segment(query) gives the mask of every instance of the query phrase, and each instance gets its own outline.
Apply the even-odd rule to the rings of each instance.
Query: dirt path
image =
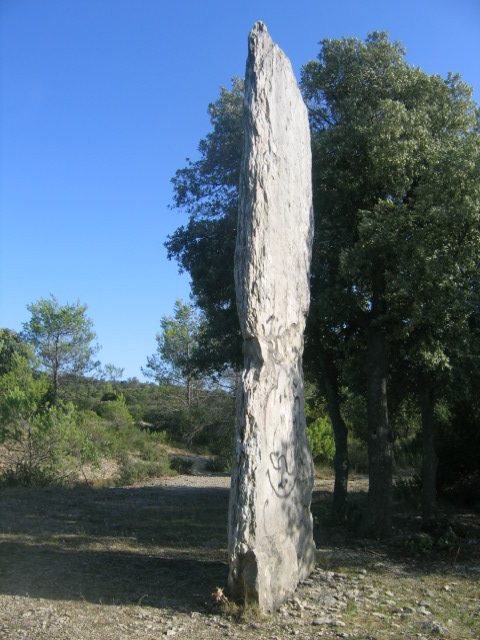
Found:
[[[480,638],[480,521],[478,514],[460,513],[466,537],[460,539],[457,526],[457,547],[424,556],[405,545],[412,533],[406,526],[406,514],[400,512],[393,541],[383,544],[360,540],[328,520],[333,480],[316,480],[312,507],[319,558],[317,569],[286,604],[268,616],[260,616],[253,606],[241,611],[232,605],[219,608],[210,597],[217,587],[225,587],[227,573],[226,520],[230,479],[225,475],[205,474],[159,479],[136,487],[105,489],[0,489],[0,640],[151,640],[166,637],[219,640],[225,638],[272,640],[327,638],[354,638],[358,640],[393,638],[449,638],[461,640]],[[351,481],[351,502],[365,500],[366,481],[359,476]]]

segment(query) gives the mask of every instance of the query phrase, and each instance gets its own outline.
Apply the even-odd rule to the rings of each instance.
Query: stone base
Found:
[[[297,385],[290,385],[288,379],[279,372],[272,378],[251,370],[244,373],[238,395],[239,408],[232,469],[232,482],[229,513],[229,558],[230,562],[229,589],[234,598],[257,602],[262,610],[271,610],[279,606],[313,570],[316,560],[316,550],[313,538],[313,522],[310,509],[314,475],[313,463],[306,434],[303,407],[303,386],[297,377]],[[270,429],[261,431],[255,428],[253,416],[259,412],[266,417]],[[265,386],[275,378],[275,387],[265,394]],[[267,395],[268,399],[263,410],[258,405]],[[276,424],[270,422],[276,414]]]

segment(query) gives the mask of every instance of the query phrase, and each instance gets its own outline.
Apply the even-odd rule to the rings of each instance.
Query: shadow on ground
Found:
[[[37,489],[2,489],[0,493],[0,593],[52,599],[83,599],[91,602],[109,604],[141,603],[145,605],[195,609],[204,605],[206,597],[218,586],[224,585],[227,577],[226,528],[228,489],[215,489],[143,487],[141,488],[92,490],[81,488],[67,490]]]
[[[138,604],[189,611],[204,610],[206,601],[217,586],[225,587],[227,579],[227,517],[229,490],[225,488],[168,487],[155,486],[117,489],[32,489],[4,488],[0,490],[0,594],[60,600],[83,600],[94,603],[113,604]],[[311,504],[315,522],[315,541],[320,550],[320,567],[336,569],[370,564],[379,571],[385,558],[389,567],[413,569],[404,546],[396,547],[397,541],[403,542],[408,522],[415,522],[405,510],[399,512],[394,539],[388,543],[358,541],[353,530],[332,522],[329,516],[332,497],[331,490],[316,490]],[[366,489],[349,493],[352,504],[360,509],[366,497]],[[418,571],[429,573],[430,555],[424,563],[415,563]],[[461,562],[462,558],[453,547],[455,563]]]

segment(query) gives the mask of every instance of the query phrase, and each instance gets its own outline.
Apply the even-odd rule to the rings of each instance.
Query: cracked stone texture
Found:
[[[307,112],[288,58],[271,39],[264,24],[258,21],[250,33],[246,75],[245,116],[245,136],[240,183],[240,201],[235,259],[235,276],[237,304],[244,344],[244,369],[237,394],[237,416],[229,513],[229,588],[235,595],[257,601],[261,609],[269,610],[283,602],[312,571],[316,557],[310,509],[313,480],[313,466],[305,425],[302,361],[304,328],[309,305],[309,274],[313,228],[310,133]]]

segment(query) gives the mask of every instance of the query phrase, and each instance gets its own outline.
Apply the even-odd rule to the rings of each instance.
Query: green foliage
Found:
[[[394,439],[393,446],[394,461],[396,469],[410,469],[417,470],[421,468],[422,457],[421,419],[420,410],[415,397],[412,393],[407,395],[405,389],[402,390],[403,398],[397,403],[391,402],[389,409],[391,415],[392,435]]]
[[[127,456],[122,461],[119,474],[115,480],[116,486],[130,486],[150,478],[159,477],[171,474],[171,469],[169,465],[167,454],[164,452],[162,456],[155,460],[140,460]]]
[[[134,423],[133,419],[127,407],[125,398],[122,394],[116,395],[113,391],[110,396],[106,396],[110,399],[102,400],[99,407],[99,415],[110,423],[116,430],[131,429]]]
[[[397,387],[393,403],[389,386],[402,386],[403,399],[413,391],[422,405],[423,433],[431,433],[433,403],[443,395],[452,379],[454,363],[462,367],[467,363],[466,353],[476,348],[471,327],[479,308],[478,299],[480,232],[480,113],[472,98],[472,90],[457,76],[431,76],[407,64],[401,44],[391,42],[386,34],[375,32],[363,42],[353,38],[322,41],[318,59],[304,66],[301,83],[309,107],[312,135],[315,235],[312,265],[311,305],[306,338],[306,355],[324,348],[332,355],[345,386],[366,396],[370,479],[367,527],[390,531],[392,450],[395,409],[401,414],[402,393]],[[423,449],[426,474],[424,512],[434,507],[435,454],[430,436],[428,449]],[[405,459],[406,450],[396,450],[397,456]]]
[[[56,400],[59,386],[59,377],[61,373],[68,373],[76,375],[82,375],[99,364],[92,360],[99,348],[97,344],[93,344],[96,337],[93,327],[93,322],[86,315],[87,306],[78,303],[60,306],[55,296],[51,295],[50,299],[41,299],[27,306],[28,311],[32,314],[29,322],[23,324],[23,337],[34,349],[36,355],[39,359],[42,370],[50,372]]]
[[[147,368],[142,370],[144,374],[153,378],[162,384],[168,384],[178,390],[184,390],[177,397],[177,408],[186,410],[187,415],[194,405],[198,405],[198,395],[202,386],[202,381],[195,364],[195,353],[197,349],[199,334],[201,330],[201,319],[191,304],[183,304],[182,300],[177,299],[174,308],[174,316],[163,316],[161,323],[161,331],[156,335],[157,345],[157,352],[152,356],[147,358]]]
[[[238,204],[238,190],[240,162],[243,145],[243,107],[244,81],[235,77],[230,91],[222,87],[218,100],[207,108],[213,129],[199,144],[200,159],[195,162],[189,160],[186,167],[177,171],[172,181],[174,190],[174,207],[189,215],[188,225],[178,228],[165,244],[168,251],[168,257],[176,259],[182,271],[187,271],[191,277],[191,289],[196,303],[204,314],[206,322],[200,335],[196,359],[200,368],[209,373],[222,371],[226,366],[240,367],[242,362],[241,339],[236,303],[233,270]]]
[[[2,445],[0,459],[3,481],[27,486],[64,483],[77,480],[80,471],[88,464],[99,467],[104,456],[120,462],[121,483],[125,484],[129,478],[135,481],[154,475],[162,475],[169,472],[168,460],[164,448],[165,432],[150,433],[135,426],[122,393],[100,381],[96,384],[97,395],[106,399],[95,401],[97,411],[76,409],[73,404],[59,401],[54,405],[49,404],[49,381],[46,375],[37,373],[31,361],[14,353],[9,372],[0,377],[0,441]]]
[[[191,304],[183,304],[182,300],[177,300],[174,309],[174,316],[163,316],[161,323],[161,331],[157,335],[157,353],[148,358],[146,372],[152,375],[160,384],[159,391],[163,399],[163,412],[155,421],[155,425],[164,428],[175,441],[198,446],[213,447],[216,454],[222,455],[227,445],[230,449],[233,435],[233,425],[234,409],[231,396],[218,387],[214,388],[212,382],[207,380],[204,370],[199,364],[197,353],[205,325],[204,321]]]
[[[350,472],[351,471],[358,473],[367,474],[369,471],[369,464],[367,448],[365,442],[351,436],[348,443],[348,455]]]
[[[27,359],[14,354],[10,371],[0,378],[0,439],[3,444],[2,455],[2,466],[5,479],[10,483],[14,482],[26,486],[49,484],[53,482],[64,482],[75,478],[81,464],[94,457],[94,447],[87,435],[82,431],[78,415],[73,405],[60,405],[50,406],[47,401],[48,381],[44,375],[34,375],[31,363]]]
[[[480,449],[480,396],[478,392],[478,380],[472,377],[471,385],[477,389],[470,388],[467,392],[459,393],[449,404],[450,410],[447,421],[445,414],[437,417],[437,435],[439,466],[439,485],[443,491],[457,501],[478,505],[480,493],[480,474],[479,469]]]
[[[226,473],[230,472],[231,468],[231,455],[228,459],[220,456],[215,456],[207,461],[205,468],[207,472],[218,473]]]
[[[19,334],[12,330],[4,328],[5,329],[0,329],[0,376],[2,376],[6,373],[8,373],[12,365],[12,360],[15,353],[24,357],[28,357],[28,348],[22,340]]]
[[[192,475],[193,471],[193,465],[194,463],[192,459],[187,458],[180,456],[175,456],[170,459],[170,467],[175,471],[180,474],[185,475]]]
[[[122,378],[124,370],[124,368],[118,367],[111,363],[108,363],[104,365],[102,372],[102,377],[109,381],[115,381]]]
[[[195,402],[188,413],[180,397],[185,398],[185,388],[167,384],[142,383],[135,379],[107,382],[101,379],[72,377],[66,376],[63,380],[61,396],[64,401],[73,403],[80,413],[88,416],[87,422],[105,424],[129,425],[133,419],[135,433],[144,432],[161,445],[169,442],[181,444],[187,443],[216,455],[231,458],[235,413],[233,393],[227,392],[220,388],[204,389],[194,397]],[[119,428],[115,438],[122,438],[124,429]],[[97,440],[100,441],[108,436],[99,434]]]
[[[327,412],[326,407],[317,401],[312,407],[310,403],[306,403],[305,409],[307,424],[307,434],[314,461],[318,463],[329,464],[333,464],[335,453],[335,442],[331,422]]]

